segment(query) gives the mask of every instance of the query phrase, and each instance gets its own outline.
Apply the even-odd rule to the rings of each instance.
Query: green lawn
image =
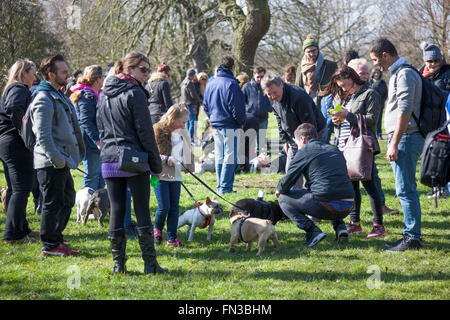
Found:
[[[323,222],[318,226],[329,236],[312,250],[304,246],[305,234],[289,221],[279,222],[276,227],[282,250],[275,252],[272,242],[268,244],[261,258],[256,257],[256,244],[250,252],[245,252],[245,244],[237,244],[235,254],[228,253],[230,223],[228,219],[229,204],[222,203],[225,213],[218,218],[211,242],[206,242],[206,229],[196,231],[193,243],[188,243],[185,228],[179,230],[179,237],[185,246],[177,249],[169,248],[164,245],[157,247],[158,259],[161,265],[170,269],[169,273],[155,276],[143,275],[143,265],[137,239],[130,239],[127,244],[128,274],[115,276],[112,272],[113,263],[107,238],[108,217],[103,228],[90,219],[85,226],[76,223],[76,207],[72,211],[72,216],[64,235],[74,248],[81,250],[81,256],[64,258],[42,256],[40,243],[10,245],[0,241],[0,299],[233,299],[434,299],[449,299],[450,278],[449,261],[450,236],[449,225],[450,200],[440,200],[438,209],[434,209],[434,202],[426,198],[427,188],[419,184],[422,212],[423,250],[395,254],[385,252],[385,240],[397,240],[401,235],[403,227],[403,214],[385,215],[387,234],[384,239],[365,239],[371,228],[372,215],[367,195],[363,191],[362,218],[363,235],[351,236],[349,243],[340,245],[334,242],[334,232],[329,222]],[[266,193],[266,200],[275,200],[274,191],[281,176],[276,174],[263,175],[251,174],[236,175],[235,189],[239,192],[226,196],[231,202],[248,197],[256,197],[258,190],[262,187]],[[394,181],[390,166],[382,156],[386,149],[386,140],[381,140],[382,154],[377,157],[377,163],[388,206],[400,209],[400,205],[395,195]],[[211,195],[193,177],[185,175],[185,183],[200,201]],[[40,216],[32,215],[33,203],[30,198],[28,209],[28,218],[33,230],[39,230]],[[183,189],[181,196],[181,213],[195,205]],[[210,186],[215,186],[215,175],[206,172],[202,177]],[[72,170],[77,191],[81,186],[81,173]],[[152,222],[156,206],[156,199],[152,193],[151,202]],[[0,233],[4,232],[5,214],[0,214]],[[276,134],[276,125],[271,115],[269,128]],[[0,184],[5,185],[3,173],[0,177]]]

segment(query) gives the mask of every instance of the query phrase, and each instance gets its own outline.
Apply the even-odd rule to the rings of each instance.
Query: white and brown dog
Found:
[[[218,202],[216,202],[214,196],[211,201],[207,196],[205,203],[199,206],[200,210],[197,207],[193,209],[187,211],[182,215],[179,218],[177,229],[185,225],[188,225],[187,230],[188,237],[188,241],[193,241],[194,232],[196,228],[204,228],[209,227],[207,236],[206,240],[211,241],[211,236],[214,228],[215,216],[223,212],[222,205]]]
[[[89,200],[92,195],[95,191],[95,190],[89,187],[87,187],[80,189],[76,194],[76,198],[75,200],[77,208],[77,218],[76,222],[78,223],[82,222],[85,223],[84,219],[87,215],[86,216],[86,211],[88,206]]]
[[[275,227],[270,220],[250,217],[241,212],[241,214],[230,215],[231,228],[229,233],[231,234],[229,252],[235,252],[234,245],[241,241],[247,243],[246,251],[250,251],[253,241],[258,240],[258,249],[257,256],[260,256],[264,250],[266,242],[270,239],[275,245],[277,250],[279,250],[280,246]]]

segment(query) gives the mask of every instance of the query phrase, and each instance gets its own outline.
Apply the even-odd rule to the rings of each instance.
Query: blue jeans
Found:
[[[331,220],[334,230],[345,229],[345,224],[343,219],[349,215],[352,206],[352,202],[345,202],[344,207],[336,209],[335,212],[331,211],[320,202],[314,198],[313,194],[305,189],[291,189],[288,193],[279,195],[279,204],[282,210],[297,227],[308,232],[315,226],[312,220],[311,220],[305,215],[310,215],[318,219]]]
[[[194,142],[195,132],[196,112],[195,113],[196,106],[194,105],[190,105],[189,107],[188,105],[189,114],[189,118],[186,124],[186,128],[189,133],[190,137],[192,142]]]
[[[85,158],[83,160],[83,166],[84,170],[87,175],[83,175],[83,182],[82,180],[83,187],[89,187],[95,190],[101,189],[105,187],[105,182],[101,174],[101,168],[100,153],[92,152],[87,151]]]
[[[417,240],[421,237],[421,210],[415,175],[418,160],[421,154],[424,143],[424,138],[418,133],[404,134],[401,139],[398,148],[398,160],[390,163],[392,167],[395,179],[396,194],[400,201],[403,210],[405,227],[404,228],[403,233]],[[388,149],[392,140],[390,137],[388,144]]]
[[[156,198],[158,203],[158,207],[155,214],[155,228],[162,231],[163,230],[166,218],[167,218],[167,236],[168,240],[175,240],[177,237],[177,230],[179,215],[179,203],[181,188],[181,181],[160,181],[158,187],[153,187]]]
[[[239,131],[236,129],[223,129],[213,128],[213,134],[215,146],[215,162],[217,181],[217,190],[219,194],[232,192],[233,188],[235,173],[235,167],[237,163],[237,154],[239,138],[238,137]]]

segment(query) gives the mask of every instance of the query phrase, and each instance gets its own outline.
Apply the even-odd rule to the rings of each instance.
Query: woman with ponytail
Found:
[[[82,76],[79,78],[78,83],[70,88],[71,94],[70,99],[74,105],[86,148],[86,155],[83,161],[83,165],[85,173],[83,177],[83,187],[89,187],[95,190],[103,188],[105,184],[101,174],[100,149],[100,140],[96,122],[96,110],[99,93],[103,85],[104,77],[102,68],[96,64],[85,68]]]
[[[8,80],[2,95],[0,103],[0,158],[3,163],[6,178],[8,186],[12,191],[9,201],[7,201],[7,214],[3,239],[10,243],[22,243],[27,241],[30,237],[34,237],[40,234],[36,232],[32,232],[28,225],[26,217],[26,208],[29,194],[33,185],[33,154],[25,145],[19,134],[22,127],[22,119],[26,112],[31,101],[31,95],[29,89],[35,80],[36,70],[35,64],[27,59],[17,61],[10,69]]]

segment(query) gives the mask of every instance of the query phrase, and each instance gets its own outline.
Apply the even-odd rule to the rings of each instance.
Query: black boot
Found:
[[[139,242],[140,247],[142,252],[142,257],[144,261],[144,274],[155,273],[164,273],[169,270],[166,268],[161,268],[158,263],[156,257],[156,253],[154,243],[153,229],[152,225],[147,227],[138,227],[137,231]]]
[[[123,229],[118,229],[110,231],[108,238],[111,243],[111,249],[113,257],[113,261],[115,262],[114,269],[113,268],[114,273],[126,273],[126,265],[125,267],[126,259],[125,255],[126,249],[126,241],[127,241],[125,233],[125,229],[121,228]]]

